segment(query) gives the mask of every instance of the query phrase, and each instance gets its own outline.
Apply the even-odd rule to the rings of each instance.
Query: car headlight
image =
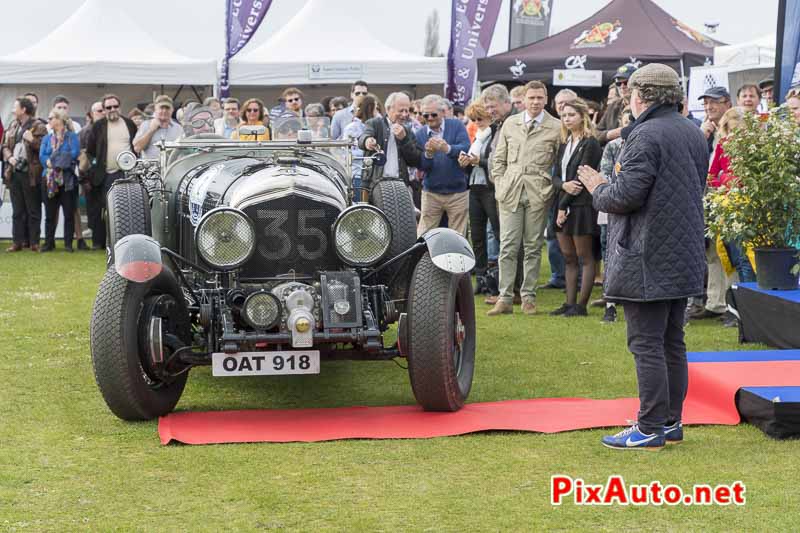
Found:
[[[366,204],[357,204],[346,209],[338,216],[333,229],[336,251],[340,259],[349,265],[359,267],[368,266],[376,263],[382,259],[388,250],[392,239],[392,230],[386,215],[376,207]]]
[[[128,151],[123,151],[117,156],[116,161],[119,168],[124,171],[128,171],[134,168],[136,164],[137,159],[136,155],[132,152]]]
[[[270,329],[276,326],[280,318],[281,308],[280,302],[275,295],[266,291],[258,291],[249,295],[245,301],[243,307],[243,315],[246,321],[252,326],[257,329]]]
[[[202,259],[211,266],[223,270],[229,270],[237,268],[246,262],[251,256],[255,248],[255,232],[253,224],[249,217],[240,211],[229,207],[220,207],[210,211],[199,221],[195,234],[195,240],[198,252]]]

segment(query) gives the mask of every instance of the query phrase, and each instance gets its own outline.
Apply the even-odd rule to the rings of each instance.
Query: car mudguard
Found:
[[[476,263],[475,256],[470,244],[460,233],[448,228],[435,228],[428,231],[419,238],[425,242],[434,265],[447,272],[458,274],[471,271]]]
[[[124,237],[115,243],[113,254],[114,268],[119,275],[133,282],[141,283],[149,281],[159,275],[163,268],[161,257],[161,247],[155,239],[142,234],[133,234]]]

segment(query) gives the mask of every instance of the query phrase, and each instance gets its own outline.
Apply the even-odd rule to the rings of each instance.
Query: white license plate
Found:
[[[320,374],[320,352],[316,350],[293,350],[291,351],[259,352],[242,352],[234,354],[218,353],[212,353],[212,375],[217,377],[230,376],[282,375],[301,374]]]

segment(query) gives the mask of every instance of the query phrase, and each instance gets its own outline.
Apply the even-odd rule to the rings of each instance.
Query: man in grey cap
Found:
[[[715,318],[724,319],[727,306],[725,300],[725,293],[728,287],[728,279],[714,245],[711,243],[706,250],[708,274],[707,296],[705,304],[699,299],[691,299],[686,313],[686,317],[693,320]],[[730,93],[724,87],[716,86],[706,90],[699,98],[703,103],[705,118],[701,125],[701,129],[706,138],[709,154],[713,153],[718,139],[716,133],[720,121],[725,112],[732,107]]]
[[[698,99],[703,101],[703,106],[705,114],[705,118],[701,126],[701,128],[707,140],[710,154],[715,146],[715,134],[721,118],[724,113],[732,107],[731,98],[730,94],[726,88],[719,86],[715,86],[706,90]]]
[[[703,209],[702,199],[708,165],[707,146],[702,132],[677,111],[684,94],[677,73],[666,65],[653,63],[639,69],[630,79],[632,113],[636,120],[621,132],[627,143],[609,181],[591,167],[581,166],[578,172],[580,180],[592,195],[594,208],[609,214],[608,254],[604,290],[607,300],[622,302],[626,316],[628,347],[634,355],[638,381],[640,407],[637,424],[615,435],[602,438],[603,445],[616,449],[660,450],[667,442],[680,442],[683,438],[681,419],[688,378],[688,369],[683,327],[687,298],[702,295],[705,266]]]

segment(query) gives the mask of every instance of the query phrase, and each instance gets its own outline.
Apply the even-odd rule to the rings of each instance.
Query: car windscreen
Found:
[[[313,140],[330,140],[330,119],[327,117],[278,117],[272,121],[271,127],[273,140],[292,140],[296,139],[300,130],[305,129],[310,131]]]

